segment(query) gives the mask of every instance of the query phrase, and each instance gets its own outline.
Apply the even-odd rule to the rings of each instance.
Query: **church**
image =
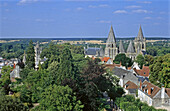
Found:
[[[146,51],[146,39],[144,38],[141,26],[140,25],[139,31],[137,36],[134,41],[130,40],[130,42],[126,51],[125,50],[123,46],[123,44],[121,40],[120,41],[119,46],[120,47],[116,46],[116,41],[115,36],[112,25],[110,29],[110,31],[106,42],[106,46],[104,50],[102,47],[98,48],[90,47],[87,46],[87,50],[86,48],[84,48],[84,52],[86,57],[88,56],[89,57],[109,57],[114,60],[116,55],[122,53],[126,54],[125,55],[133,60],[135,60],[135,59],[138,54],[142,54],[144,55]]]

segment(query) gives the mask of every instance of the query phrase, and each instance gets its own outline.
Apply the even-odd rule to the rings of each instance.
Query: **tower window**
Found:
[[[142,44],[142,50],[144,48],[144,44]]]
[[[112,47],[113,49],[113,45],[112,43]]]

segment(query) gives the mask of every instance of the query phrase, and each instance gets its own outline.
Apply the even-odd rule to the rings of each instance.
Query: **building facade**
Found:
[[[113,60],[114,60],[116,55],[122,53],[126,54],[125,55],[133,60],[135,60],[136,56],[139,54],[145,54],[146,48],[146,39],[144,38],[141,26],[140,26],[138,34],[134,41],[132,40],[130,40],[130,42],[126,51],[125,50],[123,46],[123,44],[121,40],[120,39],[119,47],[116,46],[116,41],[114,31],[112,26],[111,26],[108,36],[106,43],[106,45],[105,49],[99,48],[95,49],[97,48],[94,48],[90,47],[92,48],[87,47],[87,50],[85,47],[84,51],[85,49],[85,55],[91,57],[109,57]]]

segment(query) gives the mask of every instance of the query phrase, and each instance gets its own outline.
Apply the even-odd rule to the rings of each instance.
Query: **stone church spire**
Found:
[[[134,46],[133,48],[132,40],[131,40],[127,49],[127,53],[135,53]]]
[[[120,40],[119,49],[119,53],[125,53],[124,46],[123,48],[122,40]]]
[[[140,26],[139,31],[137,37],[138,40],[143,40],[144,39],[142,29],[140,24]]]
[[[26,55],[24,50],[23,62],[25,65],[26,61]]]
[[[116,43],[115,36],[112,25],[111,26],[110,30],[106,43],[109,44],[114,44],[114,47]]]
[[[116,46],[115,34],[114,33],[112,25],[111,26],[110,31],[106,42],[105,55],[106,57],[110,57],[110,58],[114,59],[117,54],[118,54],[118,50]]]

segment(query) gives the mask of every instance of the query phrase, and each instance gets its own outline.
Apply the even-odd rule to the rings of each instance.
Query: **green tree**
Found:
[[[145,55],[144,58],[146,67],[147,66],[148,66],[152,64],[153,64],[154,60],[154,57],[150,55]]]
[[[11,82],[10,77],[10,73],[12,69],[12,67],[8,66],[4,66],[2,69],[2,73],[1,71],[2,75],[0,79],[0,87],[4,89],[2,90],[4,90],[6,95],[8,94],[10,89],[9,85]]]
[[[136,58],[136,60],[135,60],[139,65],[140,69],[142,69],[144,63],[145,63],[143,55],[139,54]]]
[[[61,57],[60,61],[61,59],[59,70],[58,80],[61,84],[61,80],[62,81],[66,78],[72,78],[72,79],[76,78],[74,70],[74,66],[71,52],[68,48],[64,48],[63,52],[62,53]]]
[[[40,107],[39,105],[36,109],[35,107],[35,111],[39,110],[43,111],[47,110],[54,111],[72,111],[70,110],[78,111],[82,110],[83,106],[81,103],[81,101],[76,99],[76,95],[75,97],[72,91],[72,89],[67,86],[63,87],[65,86],[58,86],[54,85],[52,86],[50,85],[49,87],[45,89],[45,93],[44,91],[41,95],[42,100],[41,98],[40,103]]]
[[[133,63],[131,59],[125,56],[127,55],[124,54],[120,54],[116,55],[116,56],[113,62],[118,63],[122,62],[121,63],[122,65],[128,67],[132,66]]]
[[[0,111],[28,111],[28,107],[24,106],[22,102],[17,98],[13,98],[9,96],[7,96],[0,94]]]
[[[31,69],[35,67],[35,55],[34,46],[32,40],[29,42],[29,45],[26,52],[27,55],[26,60],[26,66]]]

